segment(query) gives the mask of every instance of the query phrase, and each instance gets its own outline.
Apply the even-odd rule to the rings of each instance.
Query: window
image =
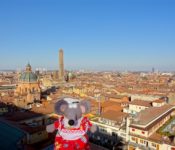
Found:
[[[143,144],[147,144],[147,141],[140,139],[140,143]]]
[[[133,133],[135,130],[136,129],[132,129]]]
[[[156,148],[157,146],[157,144],[153,143],[152,142],[151,146]]]
[[[101,129],[100,131],[104,133],[108,133],[106,132],[108,131],[102,128]]]
[[[144,143],[142,139],[140,139],[140,143],[143,144]]]
[[[113,132],[112,131],[112,136],[115,137],[117,137],[117,134]]]
[[[135,137],[131,137],[131,139],[132,141],[136,141],[136,138]]]

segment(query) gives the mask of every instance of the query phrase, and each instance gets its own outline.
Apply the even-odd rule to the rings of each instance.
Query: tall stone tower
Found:
[[[59,80],[62,80],[63,82],[64,78],[64,54],[62,49],[60,49],[59,52]]]

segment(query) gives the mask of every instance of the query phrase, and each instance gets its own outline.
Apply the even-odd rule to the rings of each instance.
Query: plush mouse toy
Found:
[[[87,131],[89,130],[94,133],[97,129],[97,127],[91,124],[91,123],[87,117],[83,117],[82,115],[88,113],[90,110],[90,105],[88,101],[82,100],[84,101],[79,101],[75,99],[66,98],[58,101],[55,106],[55,110],[57,114],[62,116],[53,124],[49,125],[46,128],[47,132],[51,133],[57,130],[56,138],[55,139],[54,150],[88,150],[90,149],[88,143]]]

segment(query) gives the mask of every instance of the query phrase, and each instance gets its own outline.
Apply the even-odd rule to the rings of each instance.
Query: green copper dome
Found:
[[[38,78],[36,74],[32,72],[24,72],[20,77],[19,81],[20,80],[22,82],[37,82]]]
[[[37,82],[38,80],[38,78],[36,74],[32,72],[31,65],[29,64],[27,64],[26,69],[21,75],[19,79],[19,81],[24,82]]]

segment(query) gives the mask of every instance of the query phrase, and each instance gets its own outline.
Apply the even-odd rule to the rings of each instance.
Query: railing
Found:
[[[153,148],[151,148],[147,146],[142,145],[135,143],[134,143],[130,141],[128,144],[128,145],[135,146],[133,147],[138,148],[142,150],[156,150]]]
[[[54,145],[51,145],[47,147],[42,150],[53,150],[54,149]]]
[[[109,150],[105,148],[98,145],[97,145],[90,143],[90,146],[92,150]],[[54,145],[51,145],[47,147],[42,150],[53,150],[54,149]]]

